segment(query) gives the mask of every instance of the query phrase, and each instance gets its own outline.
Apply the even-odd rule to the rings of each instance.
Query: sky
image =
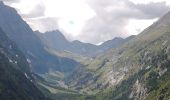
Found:
[[[115,37],[122,37],[124,38],[131,35],[136,35],[159,19],[162,16],[168,12],[170,7],[170,0],[2,0],[6,4],[15,8],[25,21],[31,26],[33,30],[39,30],[40,32],[44,32],[54,30],[60,30],[70,41],[75,40],[79,40],[83,42],[89,43],[98,44],[111,39]]]

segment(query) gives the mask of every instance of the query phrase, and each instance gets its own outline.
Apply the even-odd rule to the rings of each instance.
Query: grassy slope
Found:
[[[133,55],[129,58],[132,59],[134,59],[135,57],[136,61],[132,60],[134,64],[135,63],[137,62],[140,67],[142,66],[145,67],[149,66],[153,67],[150,69],[151,71],[139,71],[137,74],[137,78],[141,78],[141,81],[144,81],[145,79],[145,83],[141,82],[145,87],[147,87],[150,83],[150,87],[147,88],[148,89],[146,94],[150,95],[145,98],[149,100],[153,99],[152,100],[159,98],[169,99],[169,89],[169,81],[170,76],[167,75],[169,75],[169,55],[170,57],[169,48],[169,41],[170,34],[169,27],[170,27],[169,23],[164,23],[167,18],[168,14],[161,19],[161,20],[156,23],[139,35],[139,36],[129,43],[129,45],[125,45],[126,49],[126,53],[125,51],[124,55]],[[132,90],[128,87],[132,87],[134,82],[138,79],[136,79],[136,74],[135,75],[131,74],[133,75],[126,81],[126,80],[122,82],[122,85],[117,89],[114,90],[116,91],[111,90],[112,92],[111,97],[117,99],[124,97],[125,100],[125,98],[127,99],[130,94],[129,94]],[[155,74],[157,75],[160,70],[163,70],[163,68],[167,68],[168,70],[163,76],[158,76],[161,78],[153,78]],[[145,53],[146,55],[146,52],[150,52],[150,56],[146,57],[141,55]],[[151,79],[146,78],[142,78],[149,73]],[[154,79],[156,82],[154,85],[152,82]],[[113,95],[115,92],[116,94],[118,90],[118,94],[117,95]],[[148,59],[150,59],[151,57],[152,62],[147,60]],[[152,76],[151,72],[153,71],[154,74]],[[149,90],[152,86],[153,90]],[[164,92],[164,93],[161,92],[163,88]],[[158,87],[154,87],[155,84]],[[166,80],[161,80],[165,78]],[[124,93],[122,92],[123,90],[124,92]],[[141,75],[139,74],[142,73]],[[139,96],[138,99],[140,98]],[[164,56],[165,54],[165,58]],[[167,55],[167,59],[166,57]]]
[[[139,74],[140,74],[140,69],[144,67],[150,66],[151,62],[147,64],[147,59],[151,59],[150,58],[149,56],[148,58],[143,55],[146,55],[148,51],[149,52],[152,59],[150,60],[153,60],[152,65],[156,64],[158,63],[153,61],[156,60],[159,62],[162,60],[158,56],[162,57],[161,56],[166,53],[165,52],[161,53],[163,49],[167,51],[167,52],[166,51],[168,58],[165,60],[168,61],[169,59],[169,54],[170,56],[168,49],[169,47],[168,42],[169,44],[170,26],[169,18],[170,20],[170,16],[169,12],[168,14],[164,16],[157,22],[145,30],[139,35],[121,47],[115,50],[112,50],[103,55],[98,57],[97,59],[87,66],[88,69],[94,71],[92,75],[93,76],[99,75],[99,78],[94,83],[94,84],[98,84],[103,83],[107,81],[108,74],[110,70],[116,71],[120,71],[121,68],[126,68],[129,70],[125,71],[124,70],[125,75],[123,79],[126,81],[123,81],[119,88],[114,88],[109,90],[104,93],[98,95],[96,95],[100,97],[96,99],[102,100],[106,100],[117,99],[124,97],[127,99],[131,92],[130,87],[133,87],[134,84],[137,80],[139,78],[134,75]],[[160,87],[164,87],[168,88],[169,83],[163,80],[161,84],[161,82],[159,83],[158,81],[158,85],[160,85]],[[158,94],[160,89],[156,89],[157,92],[150,91],[150,92],[149,96],[157,98],[154,95]],[[88,80],[84,85],[89,87],[86,88],[93,87],[95,86],[93,84],[89,84],[90,81],[93,81],[93,78],[92,80]],[[153,70],[159,70],[161,69],[155,68],[159,65],[154,65]],[[147,85],[146,83],[149,82],[146,78],[146,82],[141,84]],[[143,77],[144,72],[140,77]],[[158,64],[163,64],[163,62],[162,62]],[[169,69],[168,71],[165,73],[168,73]],[[112,94],[116,93],[116,95]],[[103,62],[108,61],[105,63]],[[86,75],[83,76],[86,77]]]

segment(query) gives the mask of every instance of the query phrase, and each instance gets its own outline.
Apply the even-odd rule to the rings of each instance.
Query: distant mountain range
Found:
[[[94,57],[107,51],[112,48],[116,48],[119,47],[128,41],[135,37],[136,36],[131,36],[125,39],[118,37],[120,38],[115,38],[111,40],[107,41],[102,44],[98,46],[99,45],[95,45],[88,43],[84,43],[77,40],[71,42],[67,40],[64,36],[60,31],[56,30],[56,31],[47,32],[45,33],[41,33],[37,31],[35,32],[37,35],[47,47],[58,51],[66,51],[81,55],[90,57]]]

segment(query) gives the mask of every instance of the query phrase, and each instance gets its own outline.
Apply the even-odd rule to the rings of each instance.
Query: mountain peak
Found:
[[[44,35],[48,37],[50,37],[54,39],[61,39],[65,41],[67,41],[67,40],[63,34],[58,30],[55,30],[53,31],[44,32],[46,33]]]
[[[71,42],[74,43],[83,43],[78,40],[75,40]]]
[[[116,37],[111,40],[120,40],[124,39],[120,37]]]

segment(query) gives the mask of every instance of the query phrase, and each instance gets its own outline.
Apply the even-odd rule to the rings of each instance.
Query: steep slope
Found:
[[[117,99],[123,97],[128,98],[126,94],[131,92],[127,90],[132,88],[128,85],[128,84],[132,86],[134,81],[136,82],[137,80],[132,81],[131,76],[137,77],[133,74],[135,74],[141,70],[147,68],[145,69],[152,67],[151,68],[154,72],[159,71],[155,73],[157,74],[160,73],[164,72],[164,74],[160,76],[161,75],[157,75],[161,78],[165,73],[164,71],[166,71],[167,75],[169,73],[168,68],[161,68],[161,66],[164,66],[164,62],[166,66],[164,67],[169,66],[169,45],[170,23],[169,18],[170,20],[170,13],[169,13],[164,16],[158,21],[151,26],[149,27],[140,34],[131,40],[120,47],[116,49],[113,49],[100,56],[87,65],[84,69],[77,70],[70,78],[69,82],[68,80],[68,85],[69,83],[71,88],[72,87],[83,92],[90,93],[95,93],[102,90],[116,86],[122,82],[124,79],[125,81],[125,85],[123,82],[118,89],[116,87],[114,92],[118,94],[114,95],[113,96],[113,92],[109,95],[108,100],[112,99],[113,98]],[[140,82],[141,81],[142,81],[143,74],[140,76],[136,78],[141,78]],[[106,93],[105,95],[102,100],[106,100],[104,97],[108,95]],[[150,93],[149,88],[145,91]],[[146,79],[146,83],[149,81],[147,77]],[[155,74],[151,75],[151,76],[152,78]],[[168,58],[165,58],[167,54]],[[126,82],[126,81],[129,78],[128,82]],[[148,95],[147,93],[146,95],[142,95],[144,96]],[[157,79],[159,82],[159,78]],[[118,93],[115,91],[119,91]],[[127,83],[130,82],[133,82],[131,83]],[[132,98],[134,97],[133,95]],[[151,73],[152,74],[152,70]]]
[[[110,100],[109,98],[115,99],[116,100],[120,100],[124,99],[129,100],[154,100],[166,100],[170,99],[170,81],[169,83],[170,78],[169,73],[170,75],[170,66],[169,68],[170,62],[169,56],[170,52],[169,53],[170,44],[169,46],[170,40],[170,32],[168,32],[157,39],[142,50],[139,52],[135,58],[137,59],[136,62],[138,66],[134,66],[136,67],[140,67],[140,68],[136,73],[131,75],[125,79],[122,83],[115,88],[109,90],[97,95],[97,98],[101,98],[98,100]],[[102,96],[102,97],[100,96],[101,94]]]
[[[10,62],[15,64],[17,68],[18,69],[23,71],[23,72],[28,74],[29,75],[31,71],[29,67],[30,67],[26,59],[25,60],[25,56],[18,50],[16,45],[11,41],[10,41],[6,35],[2,30],[1,28],[0,31],[0,42],[1,50],[0,48],[1,53],[2,53],[6,56],[7,56]]]
[[[53,55],[47,52],[44,48],[43,42],[42,44],[40,40],[37,36],[36,36],[32,30],[26,23],[19,15],[16,11],[16,10],[3,4],[4,3],[0,2],[0,26],[2,29],[8,36],[12,41],[14,41],[26,56],[30,63],[34,72],[41,73],[45,73],[49,71],[50,70],[56,70],[64,72],[70,71],[74,70],[75,66],[77,63],[76,61],[70,59],[57,57],[56,55]],[[65,63],[65,60],[69,61],[67,62],[69,63]]]
[[[3,100],[48,100],[40,91],[34,84],[34,80],[31,73],[28,62],[27,62],[25,57],[20,51],[14,43],[8,39],[4,32],[0,28],[0,99]]]
[[[138,70],[138,73],[132,72],[135,73],[135,74],[121,84],[113,93],[118,93],[115,95],[111,95],[116,99],[121,99],[126,98],[140,100],[138,99],[154,100],[156,99],[161,100],[166,100],[170,99],[170,94],[169,96],[170,91],[170,87],[169,83],[170,75],[169,77],[170,72],[169,70],[170,58],[169,60],[170,53],[169,49],[170,47],[169,42],[170,44],[170,20],[169,22],[170,16],[170,12],[168,12],[168,13],[161,18],[161,19],[145,30],[132,41],[130,42],[128,46],[131,51],[124,51],[126,52],[126,56],[128,56],[127,53],[134,53],[134,55],[131,55],[130,59],[127,59],[129,60],[131,64],[130,68]],[[132,64],[136,64],[133,67]],[[125,92],[120,92],[120,90]],[[141,46],[139,48],[138,44],[139,45]],[[119,92],[115,92],[118,91],[119,89]],[[127,61],[127,60],[125,60],[123,61]]]

